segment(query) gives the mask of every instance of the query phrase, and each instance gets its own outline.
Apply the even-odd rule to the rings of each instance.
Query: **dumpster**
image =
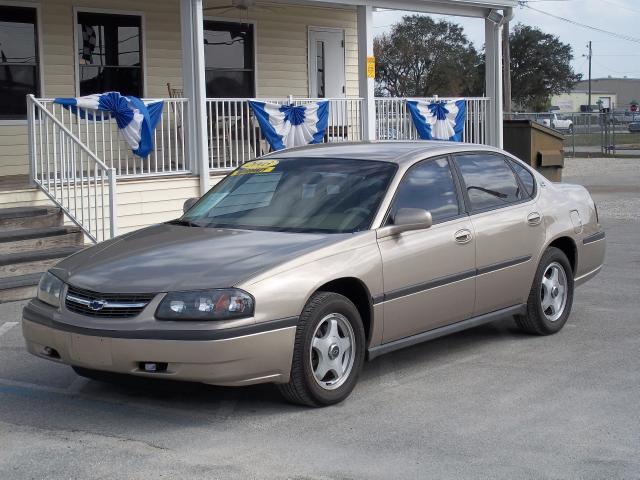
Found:
[[[530,120],[504,120],[504,150],[516,156],[529,164],[551,181],[558,182],[562,180],[562,169],[564,165],[564,153],[563,149],[564,135],[555,130]]]

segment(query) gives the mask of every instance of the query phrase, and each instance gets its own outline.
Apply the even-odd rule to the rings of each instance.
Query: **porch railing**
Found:
[[[78,225],[91,240],[95,243],[114,237],[117,233],[116,190],[116,169],[102,161],[84,142],[76,132],[73,131],[51,111],[52,107],[30,95],[27,99],[30,143],[31,174],[33,180],[52,201],[56,203],[73,222]]]
[[[258,124],[249,105],[249,99],[243,98],[227,98],[213,99],[209,98],[207,102],[207,114],[209,165],[210,169],[222,171],[235,168],[241,164],[269,152],[269,146],[263,138]],[[359,98],[331,98],[327,133],[324,142],[333,142],[358,141],[362,139],[362,126],[361,117],[363,100]],[[293,103],[297,105],[327,99],[295,98],[286,98],[259,98],[260,101],[279,104]]]
[[[79,140],[90,151],[110,168],[114,168],[119,177],[134,177],[189,173],[191,169],[189,158],[186,153],[186,133],[189,103],[187,99],[181,98],[164,99],[163,114],[154,134],[154,149],[147,158],[143,159],[133,154],[130,147],[123,139],[118,130],[115,120],[102,113],[88,115],[80,108],[78,116],[49,99],[39,99],[38,102],[42,109]]]
[[[420,139],[414,125],[406,104],[407,98],[385,97],[378,97],[376,101],[376,131],[378,140],[409,140]],[[489,136],[489,111],[490,99],[482,97],[464,98],[467,112],[463,137],[464,142],[483,144],[487,144]],[[434,101],[439,100],[451,100],[447,98],[431,97],[433,98],[414,98],[420,100]]]

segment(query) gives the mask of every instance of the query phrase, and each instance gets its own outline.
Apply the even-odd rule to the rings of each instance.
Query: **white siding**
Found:
[[[119,235],[154,224],[170,220],[179,217],[182,213],[182,208],[185,200],[199,195],[199,181],[197,177],[191,177],[163,178],[121,181],[117,184],[118,200],[118,227]],[[3,208],[44,205],[51,205],[50,201],[41,191],[33,189],[25,189],[13,191],[0,191],[0,204]],[[213,187],[222,177],[218,176],[212,176],[210,181]],[[67,219],[68,224],[72,223]]]
[[[146,97],[167,97],[167,82],[178,88],[182,86],[180,16],[178,0],[72,0],[47,0],[41,2],[42,46],[42,70],[44,81],[44,97],[75,96],[75,64],[73,34],[75,24],[73,8],[93,8],[143,14]],[[271,4],[266,8],[249,9],[248,18],[256,21],[257,37],[257,94],[262,97],[309,96],[307,48],[309,25],[345,29],[346,85],[347,96],[358,96],[356,11],[352,9],[292,6],[275,6]],[[27,174],[28,168],[27,125],[0,125],[0,175]],[[235,11],[225,13],[214,12],[217,17],[234,18]]]

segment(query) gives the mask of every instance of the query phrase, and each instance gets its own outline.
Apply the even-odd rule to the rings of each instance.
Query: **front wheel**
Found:
[[[548,335],[556,333],[562,329],[569,317],[572,305],[574,284],[572,268],[565,254],[560,250],[554,247],[549,247],[543,255],[537,270],[527,304],[526,313],[515,317],[517,325],[525,332],[540,335]]]
[[[297,329],[289,384],[278,385],[281,394],[290,402],[315,407],[325,406],[338,403],[347,398],[355,386],[364,361],[365,348],[365,334],[360,314],[352,302],[344,296],[330,292],[317,292],[309,300],[303,311]]]

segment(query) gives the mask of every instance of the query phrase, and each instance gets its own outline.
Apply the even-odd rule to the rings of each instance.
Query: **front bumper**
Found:
[[[210,328],[181,330],[174,329],[146,331],[142,330],[93,328],[91,320],[87,318],[81,327],[77,322],[65,322],[62,313],[36,300],[32,300],[24,309],[22,327],[28,351],[39,357],[65,364],[97,370],[150,377],[199,382],[217,385],[236,386],[267,382],[288,383],[294,345],[297,319],[293,318],[229,328]],[[142,368],[145,363],[167,364],[164,370],[157,372],[147,372]]]

